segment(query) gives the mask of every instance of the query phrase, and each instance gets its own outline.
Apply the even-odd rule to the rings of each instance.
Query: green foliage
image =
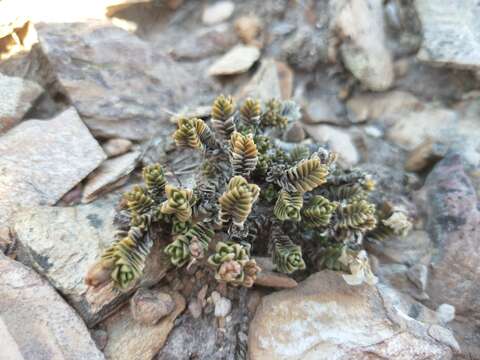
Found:
[[[180,117],[173,137],[177,146],[200,151],[204,160],[195,177],[196,185],[191,189],[178,187],[168,183],[160,164],[146,166],[143,171],[144,186],[136,186],[124,196],[122,211],[122,232],[87,276],[88,284],[99,284],[107,273],[119,289],[127,289],[141,277],[148,256],[154,242],[161,238],[170,241],[162,250],[176,268],[201,266],[219,281],[238,286],[252,287],[259,269],[250,253],[261,256],[271,255],[277,271],[289,274],[309,267],[309,271],[324,268],[350,273],[345,280],[354,285],[364,281],[372,283],[376,280],[369,268],[368,258],[362,247],[363,239],[384,239],[392,235],[403,235],[412,227],[406,214],[398,209],[382,207],[379,211],[369,197],[376,184],[369,175],[358,169],[342,169],[336,165],[336,154],[321,147],[301,146],[290,148],[272,137],[289,123],[298,120],[301,116],[298,105],[291,101],[270,100],[263,104],[256,99],[246,99],[238,110],[232,98],[221,95],[213,103],[210,118],[203,119]]]

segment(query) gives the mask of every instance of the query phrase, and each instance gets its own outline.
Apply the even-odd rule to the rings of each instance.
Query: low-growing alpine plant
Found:
[[[406,215],[390,206],[377,206],[370,199],[370,193],[375,190],[375,183],[368,174],[357,169],[342,169],[337,164],[337,155],[325,148],[312,145],[289,147],[276,139],[290,123],[297,121],[302,116],[295,102],[273,99],[262,105],[257,99],[246,99],[238,109],[232,98],[221,95],[214,101],[210,117],[206,119],[179,117],[173,137],[177,146],[202,152],[204,161],[196,176],[195,188],[189,189],[167,183],[162,165],[158,164],[147,166],[143,169],[144,185],[135,187],[125,195],[119,215],[120,230],[114,243],[109,247],[87,275],[87,283],[95,286],[111,278],[118,289],[127,289],[141,278],[147,257],[159,235],[170,242],[162,249],[173,266],[179,268],[195,265],[211,269],[211,274],[217,281],[239,286],[252,287],[260,270],[253,256],[270,256],[277,271],[288,274],[298,271],[314,271],[326,268],[344,272],[344,278],[349,284],[376,283],[376,278],[371,271],[364,243],[367,238],[382,240],[393,235],[405,235],[411,225]]]

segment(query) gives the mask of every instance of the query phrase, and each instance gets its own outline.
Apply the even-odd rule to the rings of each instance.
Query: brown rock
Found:
[[[170,314],[175,308],[175,302],[170,294],[156,290],[148,290],[144,288],[139,288],[130,301],[130,307],[134,320],[144,325],[154,325],[162,318]]]
[[[292,69],[284,62],[276,61],[277,70],[280,84],[281,98],[285,100],[292,98],[293,91],[294,73]]]
[[[428,139],[411,151],[408,156],[405,163],[405,170],[407,171],[418,172],[424,170],[433,165],[437,162],[442,159],[445,155],[447,151],[447,147],[441,144],[434,143],[432,140]]]
[[[249,334],[249,354],[251,360],[270,359],[363,359],[375,357],[393,359],[401,358],[416,359],[451,359],[454,352],[459,352],[458,345],[450,331],[438,325],[432,325],[421,322],[408,315],[412,306],[421,307],[423,306],[406,299],[390,288],[383,285],[371,286],[349,286],[343,280],[341,274],[330,271],[325,271],[312,275],[295,289],[283,290],[264,297],[250,325]]]
[[[31,120],[23,122],[7,133],[0,137],[0,167],[2,175],[0,179],[0,224],[4,224],[15,210],[22,206],[32,206],[41,204],[50,205],[54,204],[101,163],[106,157],[101,148],[85,126],[74,109],[70,108],[51,120]]]
[[[11,260],[0,253],[0,313],[0,332],[2,347],[0,358],[4,359],[13,360],[33,359],[38,360],[63,359],[68,358],[74,360],[100,360],[104,359],[103,354],[98,350],[85,325],[77,314],[47,282],[32,270],[15,261]]]
[[[240,90],[236,96],[239,99],[250,97],[257,98],[262,101],[267,101],[273,98],[282,98],[282,90],[279,77],[277,63],[272,59],[263,59],[259,68],[250,81]]]
[[[305,129],[304,131],[302,124],[297,121],[288,126],[288,127],[285,131],[284,136],[284,140],[288,142],[298,143],[304,140],[306,136]]]
[[[34,82],[26,80],[21,78],[5,76],[0,73],[0,97],[2,100],[0,103],[0,134],[12,127],[22,120],[24,116],[31,107],[35,101],[43,92],[43,88]]]
[[[257,264],[263,270],[258,273],[255,281],[255,285],[273,288],[295,288],[298,284],[295,280],[284,274],[273,271],[274,270],[274,266],[270,258],[262,257],[255,257]]]
[[[105,160],[87,179],[83,192],[82,202],[87,203],[92,201],[99,196],[114,189],[119,186],[123,185],[132,171],[134,170],[142,152],[137,151],[125,154],[112,159]]]
[[[345,124],[345,121],[339,118],[328,101],[325,99],[320,98],[312,101],[307,104],[305,111],[304,122],[309,124],[313,124],[326,123],[340,125]]]
[[[102,144],[102,148],[109,158],[118,156],[123,154],[127,152],[131,149],[133,144],[130,140],[126,139],[118,138],[114,138],[116,139],[111,139]]]
[[[241,40],[244,44],[251,45],[255,45],[257,37],[260,35],[262,28],[262,23],[260,19],[255,15],[250,15],[246,16],[242,16],[235,20],[235,25],[234,23],[235,30]]]
[[[175,304],[175,309],[167,316],[161,319],[156,325],[146,326],[136,322],[127,306],[120,311],[106,320],[104,324],[108,333],[108,342],[104,350],[105,355],[108,359],[117,360],[149,360],[153,358],[163,346],[168,336],[174,325],[174,321],[185,308],[186,304],[185,300],[178,292],[170,292]]]

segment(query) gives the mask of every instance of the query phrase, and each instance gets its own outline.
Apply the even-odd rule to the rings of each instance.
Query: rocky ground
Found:
[[[47,1],[40,6],[7,0],[0,2],[0,317],[1,359],[152,359],[165,360],[204,359],[480,359],[480,53],[480,3],[476,0],[276,0],[254,1],[110,0],[77,2]],[[206,112],[219,92],[241,98],[249,94],[267,100],[273,97],[296,100],[302,107],[303,119],[287,128],[285,143],[313,142],[324,144],[339,153],[342,164],[367,169],[375,176],[381,195],[408,210],[415,227],[406,238],[368,244],[374,270],[381,280],[376,286],[348,286],[337,273],[322,270],[300,283],[271,271],[267,259],[258,259],[264,270],[252,290],[228,288],[209,283],[201,271],[172,272],[159,249],[153,249],[139,291],[116,293],[109,285],[97,292],[83,284],[86,271],[113,238],[115,208],[122,192],[138,182],[141,165],[160,161],[185,184],[191,184],[198,159],[189,152],[174,152],[170,135],[175,125],[169,120],[176,114]]]

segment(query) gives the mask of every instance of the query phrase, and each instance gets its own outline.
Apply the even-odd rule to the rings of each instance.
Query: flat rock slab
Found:
[[[91,204],[74,207],[39,207],[21,210],[15,215],[13,230],[17,237],[19,245],[18,259],[28,265],[47,278],[54,287],[64,296],[83,318],[89,327],[94,325],[106,317],[128,299],[129,294],[113,291],[111,283],[98,289],[88,288],[83,281],[88,270],[102,254],[104,248],[112,243],[116,229],[113,225],[116,198],[106,198]],[[159,281],[165,274],[167,267],[158,253],[160,249],[154,248],[146,266],[144,280],[151,285]]]
[[[172,297],[175,302],[175,309],[167,316],[154,325],[144,325],[135,321],[129,307],[126,306],[116,314],[109,318],[103,323],[108,334],[108,341],[104,351],[106,358],[110,360],[150,360],[160,351],[174,325],[174,320],[184,311],[186,304],[185,299],[178,292],[171,292]]]
[[[209,75],[214,76],[233,75],[243,73],[249,70],[252,65],[260,58],[260,51],[257,47],[249,46],[239,45],[233,48],[219,59],[209,68],[208,73]]]
[[[283,290],[264,297],[250,325],[249,338],[249,352],[251,360],[293,360],[368,359],[372,358],[395,359],[451,359],[454,351],[458,351],[458,346],[450,331],[436,324],[426,324],[408,316],[411,305],[391,289],[383,285],[373,286],[348,286],[340,274],[330,271],[322,271],[311,276],[294,289]],[[420,304],[414,303],[416,308],[422,308]],[[422,311],[429,312],[425,307]]]
[[[129,153],[105,161],[89,176],[84,189],[82,202],[86,203],[90,202],[103,193],[109,191],[122,184],[128,179],[128,175],[135,169],[141,154],[140,150]]]
[[[419,60],[442,65],[447,65],[460,68],[480,69],[480,23],[478,20],[480,16],[480,0],[416,0],[415,5],[422,24],[423,36],[423,41],[422,46],[417,55]]]
[[[101,163],[107,157],[73,108],[69,108],[51,120],[31,120],[23,122],[0,137],[0,225],[5,224],[16,209],[22,206],[47,205],[53,205],[66,193],[76,185]]]
[[[198,91],[192,78],[180,66],[167,56],[158,53],[145,42],[129,32],[102,21],[91,21],[82,23],[43,23],[36,26],[41,47],[60,83],[83,119],[94,135],[109,138],[118,137],[136,140],[148,139],[165,124],[169,117],[165,110],[175,111],[175,106],[181,104],[188,98],[190,102],[195,98],[194,91]]]
[[[69,307],[58,293],[43,279],[37,273],[21,264],[6,257],[0,253],[0,313],[0,342],[2,346],[0,358],[12,360],[100,360],[104,359],[103,354],[98,350],[85,325],[73,309]]]
[[[43,88],[39,85],[37,83],[16,77],[5,76],[0,73],[0,134],[4,132],[11,127],[17,124],[24,116],[31,107],[35,101],[43,92]]]

